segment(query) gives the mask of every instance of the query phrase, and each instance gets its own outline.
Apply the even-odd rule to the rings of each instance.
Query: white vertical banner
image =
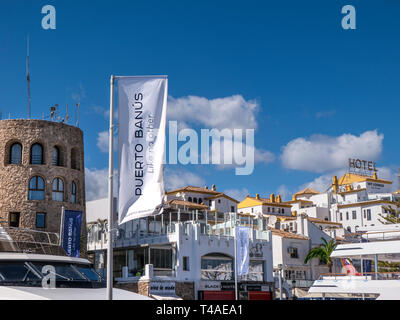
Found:
[[[118,198],[119,202],[118,219],[120,224],[136,219],[161,213],[164,199],[163,162],[164,158],[168,84],[167,76],[149,76],[147,77],[116,77],[118,81],[118,117],[119,127],[118,134],[119,170],[119,189]]]
[[[248,274],[249,264],[249,238],[250,228],[246,227],[241,227],[237,226],[235,229],[236,249],[236,259],[235,263],[237,264],[237,275],[240,276]]]

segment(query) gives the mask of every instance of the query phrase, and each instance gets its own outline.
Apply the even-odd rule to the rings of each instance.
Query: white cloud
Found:
[[[270,163],[274,161],[275,159],[275,155],[269,151],[260,149],[255,149],[255,163]]]
[[[382,143],[384,136],[383,134],[378,134],[377,130],[363,132],[360,136],[348,134],[344,134],[338,137],[334,137],[323,135],[314,135],[309,138],[298,138],[291,141],[284,147],[281,157],[283,165],[288,169],[302,170],[319,173],[342,168],[347,166],[348,158],[355,158],[372,160],[376,160],[380,155],[382,151]]]
[[[86,91],[82,84],[81,82],[76,89],[76,87],[70,90],[72,91],[71,94],[72,99],[76,101],[77,102],[81,101],[81,99],[85,99],[86,97]]]
[[[202,187],[206,184],[205,180],[201,177],[189,171],[181,169],[172,169],[168,167],[165,170],[165,189],[168,191],[174,190],[184,186],[195,186]]]
[[[234,96],[214,99],[208,99],[203,97],[193,96],[182,97],[176,99],[171,96],[168,99],[168,119],[173,120],[182,121],[186,123],[197,124],[203,125],[207,127],[219,129],[230,128],[243,129],[248,128],[257,129],[256,114],[260,105],[254,100],[250,100],[246,101],[241,95],[232,95]]]
[[[210,147],[211,155],[209,161],[211,163],[213,163],[213,159],[220,159],[220,163],[217,167],[221,169],[242,166],[247,162],[245,161],[250,161],[252,153],[254,156],[254,164],[261,163],[272,163],[275,159],[275,155],[269,151],[260,149],[256,149],[255,147],[238,141],[234,141],[230,143],[225,144],[221,141],[219,149],[214,147],[217,143],[213,141]],[[225,154],[227,155],[225,160]]]
[[[282,185],[278,187],[276,194],[281,196],[282,201],[289,201],[291,200],[290,197],[292,193],[286,185]]]
[[[329,118],[333,117],[336,113],[335,109],[330,111],[325,111],[317,112],[315,115],[316,118],[318,119],[325,118]]]
[[[346,173],[346,169],[341,169],[319,176],[312,181],[305,183],[298,187],[298,189],[294,192],[297,192],[304,189],[309,187],[313,189],[322,193],[326,191],[331,185],[333,182],[333,176],[341,177],[342,176]]]
[[[377,170],[378,170],[377,175],[378,173],[378,178],[380,178],[391,181],[393,182],[392,187],[392,191],[394,191],[399,190],[400,186],[398,167],[378,167]]]
[[[246,188],[243,188],[239,189],[228,189],[224,191],[225,194],[239,201],[240,201],[244,200],[247,195],[250,195],[250,193],[248,189]]]
[[[85,168],[85,183],[86,201],[96,200],[103,199],[108,197],[108,168],[100,169],[93,169]],[[115,170],[114,174],[113,185],[114,196],[116,196],[118,192],[117,188],[118,184],[117,178],[117,173]]]
[[[109,151],[109,132],[107,131],[101,131],[103,132],[99,132],[97,138],[97,146],[100,150],[100,151],[104,153],[108,153]],[[114,151],[118,150],[118,141],[116,135],[114,135]]]
[[[109,149],[109,135],[108,131],[104,131],[99,133],[98,132],[97,142],[97,146],[100,150],[100,151],[104,153],[108,153]]]

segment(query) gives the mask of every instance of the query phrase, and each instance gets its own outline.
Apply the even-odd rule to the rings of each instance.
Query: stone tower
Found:
[[[83,211],[81,254],[86,255],[86,231],[84,156],[83,133],[79,128],[61,123],[41,120],[0,120],[0,222],[5,226],[57,233],[60,232],[61,215],[62,207],[68,210]]]

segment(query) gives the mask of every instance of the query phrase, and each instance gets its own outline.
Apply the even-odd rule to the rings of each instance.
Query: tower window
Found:
[[[63,202],[64,200],[64,183],[62,179],[60,178],[56,178],[53,180],[52,193],[52,200],[54,201]]]
[[[55,166],[60,166],[62,165],[61,160],[61,155],[60,148],[56,146],[53,149],[53,159],[52,164]]]
[[[39,176],[35,176],[30,179],[29,186],[29,192],[28,199],[31,200],[44,200],[45,196],[45,186],[44,179]]]
[[[74,169],[78,170],[80,169],[79,165],[79,161],[78,152],[74,147],[71,151],[71,168]]]
[[[40,165],[44,163],[43,158],[43,147],[39,144],[33,144],[31,148],[31,156],[30,163],[33,164]]]
[[[36,213],[36,228],[45,228],[46,226],[46,214],[44,213]]]
[[[74,182],[72,182],[71,189],[71,201],[72,203],[76,203],[77,187],[76,183]]]
[[[10,151],[10,164],[21,164],[22,162],[22,148],[21,144],[17,143],[15,143],[11,146]]]
[[[10,219],[9,223],[10,227],[18,228],[20,224],[20,213],[17,213],[13,212],[15,213],[10,213]]]

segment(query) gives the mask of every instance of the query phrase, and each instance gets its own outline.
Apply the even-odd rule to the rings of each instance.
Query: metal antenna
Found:
[[[66,110],[65,123],[67,123],[69,118],[68,111],[68,104],[66,104]]]
[[[28,119],[32,118],[31,117],[31,99],[30,84],[30,80],[29,63],[29,33],[27,36],[27,59],[26,63],[27,73],[27,90],[28,96],[27,95],[28,102]]]

